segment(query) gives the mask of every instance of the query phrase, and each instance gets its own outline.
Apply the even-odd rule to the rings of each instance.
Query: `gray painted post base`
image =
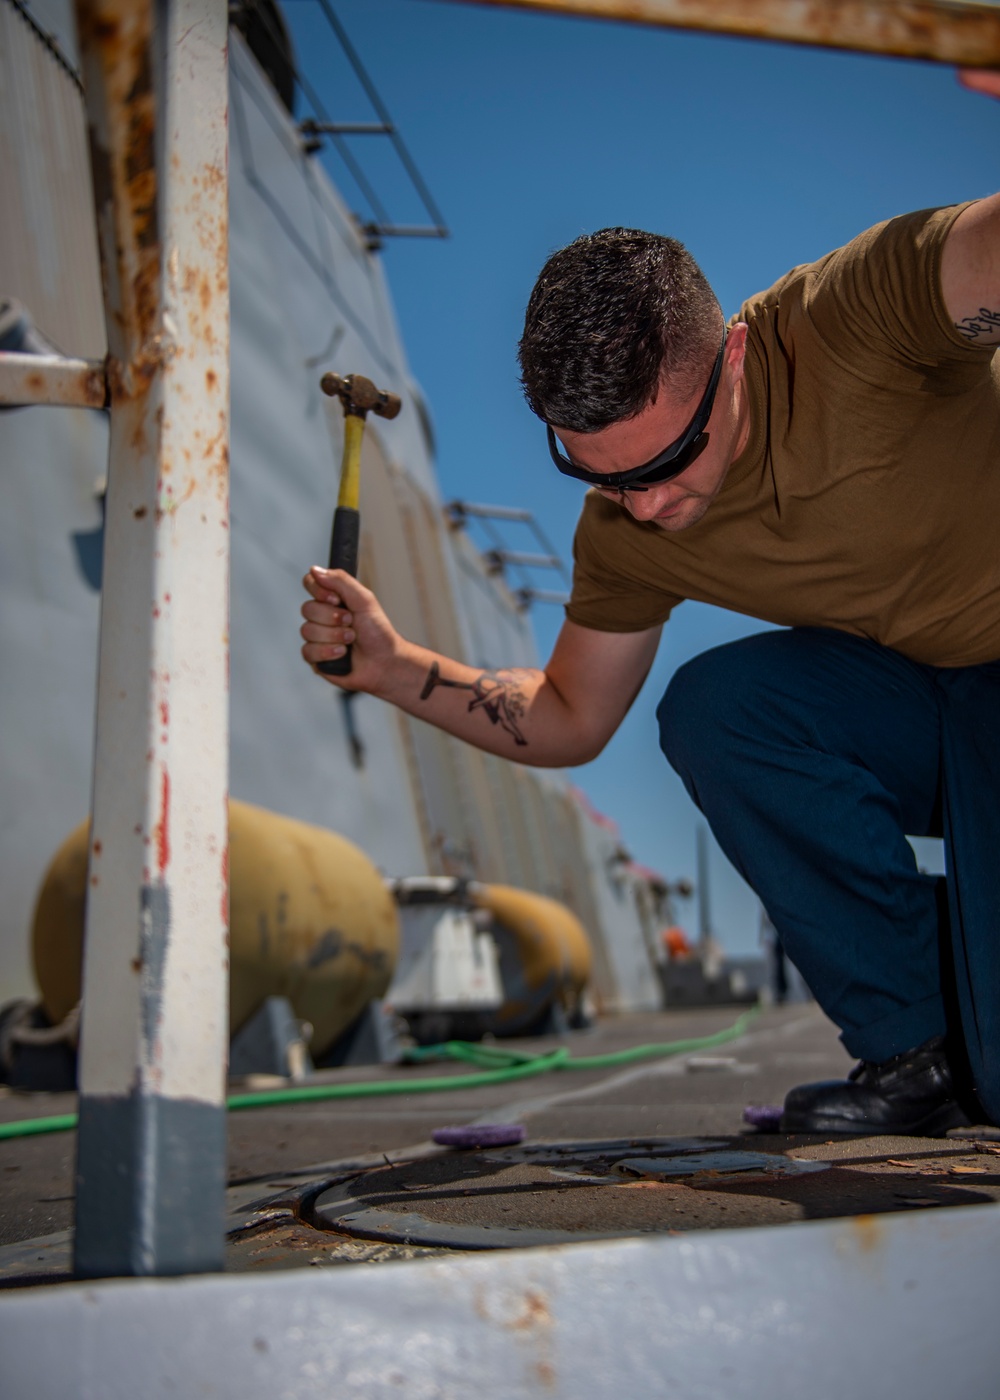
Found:
[[[223,1264],[225,1201],[226,1109],[198,1102],[135,1094],[125,1098],[80,1096],[74,1269],[81,1278],[150,1275],[162,1276],[222,1270]]]

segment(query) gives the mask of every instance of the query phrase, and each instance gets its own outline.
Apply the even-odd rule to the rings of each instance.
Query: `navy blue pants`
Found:
[[[760,897],[787,950],[854,1057],[879,1062],[946,1031],[963,1038],[981,1107],[994,1123],[1000,1117],[1000,661],[969,668],[937,668],[917,663],[875,643],[836,631],[808,628],[764,633],[706,652],[678,670],[658,707],[661,746],[734,865]],[[906,836],[944,836],[947,898],[937,878],[920,873]]]

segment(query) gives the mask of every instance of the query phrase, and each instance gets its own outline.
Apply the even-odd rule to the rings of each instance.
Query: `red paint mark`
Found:
[[[165,767],[162,772],[161,787],[161,816],[156,828],[157,856],[157,863],[160,876],[164,875],[170,859],[169,828],[170,779],[168,771]]]
[[[99,840],[95,840],[93,844],[93,854],[96,856],[100,856],[102,849],[102,842]]]
[[[171,595],[169,592],[164,594],[164,602],[168,605],[171,601]]]
[[[90,881],[91,885],[96,887],[99,883],[99,877],[96,875],[92,875]]]
[[[228,927],[229,919],[229,850],[227,845],[222,854],[221,865],[222,889],[221,909],[223,926]],[[226,940],[228,944],[228,933]]]
[[[161,724],[165,728],[169,728],[169,710],[168,703],[164,700],[159,701],[159,708]]]

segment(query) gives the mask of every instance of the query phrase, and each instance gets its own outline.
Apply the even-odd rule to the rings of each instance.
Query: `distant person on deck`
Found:
[[[1000,197],[895,217],[749,299],[728,325],[704,276],[680,244],[655,234],[613,228],[580,239],[548,260],[530,298],[520,352],[524,387],[558,469],[590,485],[576,534],[574,583],[566,621],[545,670],[479,672],[403,640],[371,593],[349,576],[315,567],[307,574],[303,657],[313,665],[354,644],[353,673],[336,684],[373,693],[488,751],[537,766],[575,766],[597,756],[621,722],[648,673],[667,616],[683,598],[700,599],[785,626],[700,655],[677,672],[658,709],[662,747],[727,854],[770,912],[782,944],[860,1064],[849,1080],[800,1086],[786,1096],[785,1131],[939,1134],[969,1121],[1000,1121],[1000,355]],[[919,872],[906,836],[944,835],[948,886]],[[965,84],[1000,98],[1000,73],[966,73]]]

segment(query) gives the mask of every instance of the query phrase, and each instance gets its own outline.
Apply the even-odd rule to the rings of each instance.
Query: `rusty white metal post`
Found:
[[[227,207],[227,12],[225,0],[78,0],[77,11],[108,322],[111,428],[81,1043],[75,1263],[80,1276],[173,1274],[220,1269],[223,1251],[227,1015],[228,541],[229,341]]]
[[[1000,67],[1000,8],[994,3],[968,3],[964,0],[817,0],[471,0],[476,3],[727,34],[935,61],[957,66]]]

